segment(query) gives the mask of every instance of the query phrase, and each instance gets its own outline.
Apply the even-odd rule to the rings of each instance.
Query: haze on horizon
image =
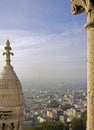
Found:
[[[11,58],[12,60],[12,64],[14,67],[14,69],[17,74],[21,79],[40,80],[52,80],[66,80],[70,81],[79,80],[83,81],[86,80],[86,32],[84,31],[84,27],[83,27],[86,21],[85,18],[84,14],[77,16],[73,16],[71,13],[71,7],[70,0],[19,0],[0,0],[0,64],[1,71],[5,63],[5,57],[2,56],[2,52],[3,53],[6,40],[9,39],[11,44],[12,49],[13,47],[12,53],[13,51],[15,55]]]

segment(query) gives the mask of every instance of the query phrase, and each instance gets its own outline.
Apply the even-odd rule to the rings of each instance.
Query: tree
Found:
[[[81,118],[73,118],[73,120],[71,122],[71,126],[73,130],[86,130],[86,126],[87,114],[88,113],[84,112],[81,114]]]
[[[73,121],[72,119],[71,124],[72,130],[83,130],[83,123],[81,119],[73,118]]]
[[[32,127],[26,130],[64,130],[65,127],[63,123],[59,122],[44,122],[35,127]]]
[[[83,126],[84,130],[86,130],[86,124],[87,116],[87,112],[86,111],[81,114],[81,118],[83,123]]]

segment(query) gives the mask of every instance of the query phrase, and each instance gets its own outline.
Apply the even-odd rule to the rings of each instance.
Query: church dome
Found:
[[[12,106],[11,107],[22,105],[23,105],[23,97],[21,84],[16,74],[13,69],[13,68],[10,63],[10,54],[14,54],[10,52],[10,51],[3,54],[6,54],[6,64],[3,69],[1,73],[0,74],[0,107],[6,107],[4,106],[8,107]],[[11,50],[10,45],[9,48],[8,47],[9,43],[9,39],[7,42],[7,47],[4,48],[7,49],[9,49],[10,48]],[[8,56],[8,52],[9,54],[9,59]]]
[[[23,98],[22,87],[20,82],[11,64],[10,65],[11,60],[10,59],[10,55],[14,55],[12,54],[14,53],[10,52],[11,49],[9,40],[7,40],[5,50],[7,51],[2,55],[6,55],[6,64],[0,74],[0,130],[2,129],[4,130],[6,129],[19,130],[17,129],[22,130],[23,128]]]

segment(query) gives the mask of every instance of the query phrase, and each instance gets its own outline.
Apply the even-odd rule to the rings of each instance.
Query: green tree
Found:
[[[83,129],[86,130],[86,124],[87,116],[87,112],[86,111],[81,114],[81,118],[83,123]]]
[[[29,130],[42,130],[41,126],[33,126],[33,127],[26,129]]]
[[[87,116],[87,112],[83,112],[81,115],[81,118],[77,119],[79,118],[73,118],[73,120],[71,122],[71,126],[73,130],[86,130],[86,124]]]
[[[64,128],[65,128],[63,123],[59,122],[44,122],[35,127],[32,127],[26,130],[64,130]]]
[[[71,124],[72,130],[83,130],[83,123],[80,117],[80,119],[76,118],[72,118],[74,119],[71,121]]]

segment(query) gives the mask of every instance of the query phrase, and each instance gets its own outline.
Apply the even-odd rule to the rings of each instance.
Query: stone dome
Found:
[[[8,65],[6,65],[3,69],[3,70],[0,74],[0,107],[12,107],[16,106],[23,105],[23,97],[21,84],[15,72],[14,71],[12,66]]]
[[[0,74],[0,130],[10,129],[21,130],[23,129],[23,98],[22,87],[20,82],[11,64],[10,65],[11,60],[10,59],[10,55],[14,55],[12,54],[14,53],[10,52],[11,49],[9,40],[7,40],[5,50],[7,51],[2,54],[5,55],[6,55],[6,64]]]
[[[16,106],[23,105],[23,100],[22,87],[20,82],[16,74],[13,69],[12,65],[10,64],[11,60],[10,59],[10,55],[14,55],[12,54],[14,53],[10,52],[11,49],[9,40],[7,40],[5,49],[6,51],[6,52],[2,54],[5,55],[6,55],[6,64],[3,69],[1,73],[0,74],[0,107],[11,107],[9,106],[13,107]]]

